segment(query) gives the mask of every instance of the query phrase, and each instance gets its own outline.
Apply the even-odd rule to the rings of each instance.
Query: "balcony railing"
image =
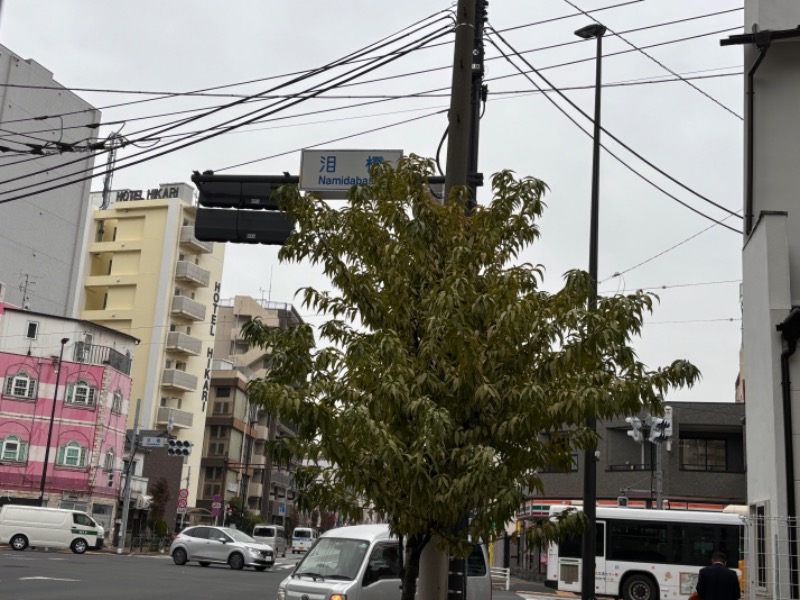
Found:
[[[210,272],[207,270],[187,261],[178,261],[176,268],[176,273],[175,277],[177,280],[192,283],[201,286],[208,286],[210,281]]]
[[[291,479],[290,475],[286,472],[279,472],[273,470],[271,474],[271,481],[273,485],[281,485],[285,487],[291,487]]]
[[[198,384],[198,377],[182,371],[174,369],[165,369],[162,376],[162,387],[178,389],[186,391],[196,391]]]
[[[195,251],[205,253],[211,253],[213,250],[213,242],[202,241],[197,239],[194,234],[194,225],[189,225],[187,226],[183,226],[181,230],[180,241],[181,245],[192,249]]]
[[[248,497],[263,497],[263,484],[259,483],[251,482],[249,486]]]
[[[74,361],[80,363],[96,365],[107,365],[119,372],[130,376],[132,360],[130,356],[123,355],[114,349],[106,346],[100,346],[92,344],[86,344],[83,342],[76,342],[74,349]]]
[[[180,316],[197,321],[201,321],[205,320],[206,310],[206,306],[185,296],[177,295],[173,297],[171,314]]]
[[[202,341],[184,333],[175,331],[176,332],[169,332],[167,340],[167,350],[173,352],[188,354],[197,356],[201,354],[202,350]]]
[[[170,411],[172,415],[172,422],[175,427],[184,428],[191,428],[193,424],[193,413],[183,410],[166,407],[159,407],[156,420],[158,425],[167,425],[170,420]]]
[[[149,480],[147,477],[132,475],[131,478],[131,491],[133,495],[138,494],[142,496],[147,495]],[[120,490],[124,490],[126,476],[124,471],[120,479]]]

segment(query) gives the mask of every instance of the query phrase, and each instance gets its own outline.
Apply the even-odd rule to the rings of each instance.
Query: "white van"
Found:
[[[260,543],[268,545],[272,547],[276,555],[286,556],[287,543],[287,539],[284,527],[279,525],[272,525],[260,524],[253,527],[252,537]]]
[[[86,513],[81,511],[9,504],[0,507],[0,544],[8,544],[15,550],[21,551],[29,547],[70,548],[75,554],[83,554],[88,548],[98,548],[102,546],[105,531]]]
[[[317,537],[316,532],[314,529],[306,527],[296,527],[293,531],[291,548],[292,554],[306,552],[310,549]]]
[[[332,598],[337,596],[349,600],[381,600],[400,597],[400,551],[397,538],[390,537],[388,525],[359,525],[333,529],[325,532],[310,551],[304,556],[290,576],[279,584],[277,600],[287,600],[299,598]],[[466,600],[492,600],[491,575],[484,546],[476,545],[467,560],[467,572],[468,576]]]

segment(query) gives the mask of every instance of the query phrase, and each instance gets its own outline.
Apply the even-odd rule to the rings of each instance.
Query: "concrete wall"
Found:
[[[10,199],[18,195],[36,192],[33,196],[0,204],[0,221],[3,225],[0,237],[0,281],[7,284],[6,301],[17,306],[23,306],[23,291],[18,288],[28,275],[27,303],[32,309],[62,316],[77,316],[83,276],[83,254],[91,209],[88,200],[91,181],[78,182],[52,191],[42,191],[42,185],[58,176],[76,174],[70,180],[80,178],[80,173],[92,169],[94,162],[93,154],[69,152],[37,157],[26,152],[31,148],[25,144],[43,145],[56,142],[69,144],[94,141],[95,130],[85,125],[101,122],[100,112],[74,94],[62,88],[47,69],[30,58],[26,60],[0,45],[0,119],[3,123],[2,145],[27,153],[0,152],[0,165],[5,183],[0,183],[0,200]],[[60,87],[56,90],[34,89],[24,86]],[[27,119],[51,114],[49,119],[32,121]],[[8,180],[28,175],[32,177],[12,181]],[[28,189],[18,189],[32,184],[38,185]],[[8,130],[18,134],[9,136]]]

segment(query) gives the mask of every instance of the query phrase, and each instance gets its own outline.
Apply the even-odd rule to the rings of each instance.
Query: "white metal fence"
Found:
[[[510,589],[510,568],[495,567],[491,567],[491,575],[492,583],[502,585],[504,590],[507,591]]]
[[[754,513],[744,518],[743,537],[742,541],[743,559],[739,565],[728,565],[742,569],[742,597],[749,600],[800,600],[800,530],[798,518],[774,517],[766,517],[760,506],[753,506]]]

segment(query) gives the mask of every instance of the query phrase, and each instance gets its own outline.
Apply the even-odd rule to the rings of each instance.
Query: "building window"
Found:
[[[216,481],[222,478],[222,467],[206,467],[206,471],[205,475],[207,480],[212,481]]]
[[[213,414],[218,415],[223,415],[230,414],[230,402],[215,402],[214,407]]]
[[[219,456],[225,454],[226,446],[224,442],[213,442],[209,444],[209,456]]]
[[[3,461],[20,462],[24,462],[26,459],[27,443],[21,441],[20,438],[14,435],[10,435],[0,441],[0,457]]]
[[[38,332],[38,322],[28,321],[26,331],[26,338],[31,339],[36,339]]]
[[[727,472],[726,451],[726,441],[722,439],[690,438],[680,438],[680,469],[688,471],[706,471]]]
[[[86,448],[82,447],[77,441],[72,441],[58,448],[57,463],[58,465],[70,467],[84,467],[86,460]]]
[[[216,397],[219,398],[226,398],[230,397],[231,393],[231,388],[229,387],[217,387],[216,390]]]
[[[219,425],[217,426],[211,426],[211,438],[226,438],[228,434],[227,427]]]
[[[116,414],[121,414],[122,410],[123,401],[123,397],[121,391],[117,390],[118,391],[114,392],[112,404],[112,412]]]
[[[110,449],[106,452],[104,464],[104,469],[107,471],[113,471],[115,468],[115,457],[113,449]]]
[[[208,483],[204,485],[204,498],[212,498],[216,495],[220,495],[222,488],[220,484],[216,483]]]
[[[19,372],[13,375],[7,375],[4,395],[10,397],[28,399],[35,399],[37,381],[27,373],[23,372]]]
[[[68,386],[66,401],[69,404],[85,407],[93,407],[95,399],[95,389],[89,385],[85,380],[79,380],[74,384]]]

